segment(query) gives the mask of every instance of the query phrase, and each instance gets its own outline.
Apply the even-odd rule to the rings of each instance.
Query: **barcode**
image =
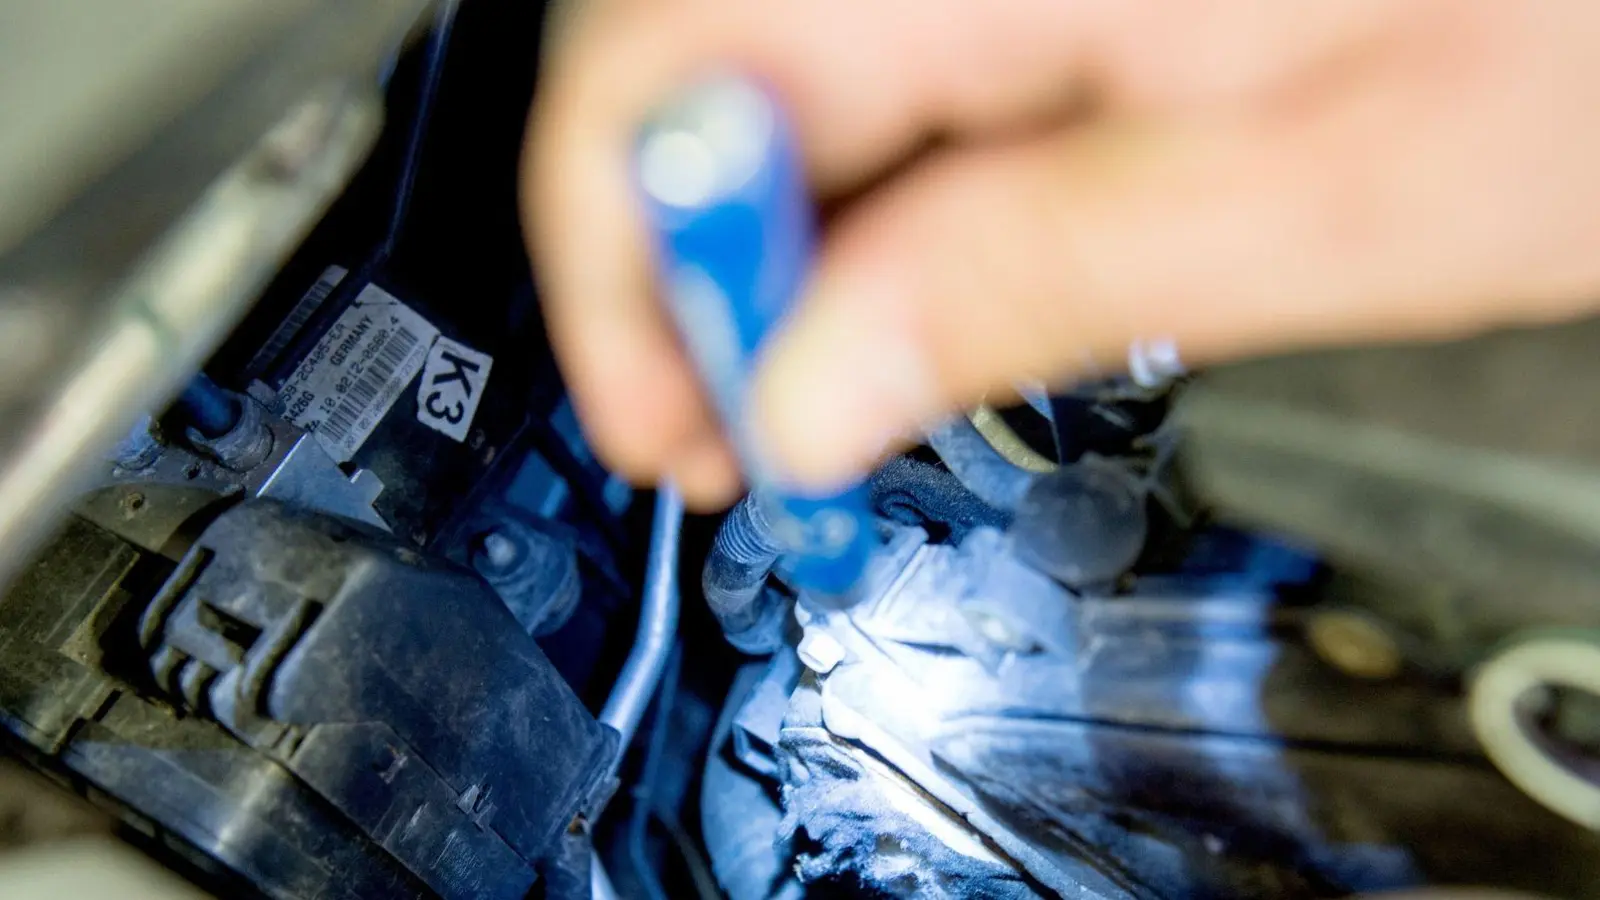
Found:
[[[255,377],[263,374],[281,355],[317,312],[348,273],[342,266],[330,266],[297,302],[291,312],[276,328],[266,343],[255,353],[247,367],[247,372]]]
[[[333,441],[342,441],[359,419],[370,407],[374,399],[394,375],[395,371],[406,359],[419,342],[418,336],[410,330],[402,326],[386,342],[363,374],[343,397],[334,411],[318,428],[318,433]]]

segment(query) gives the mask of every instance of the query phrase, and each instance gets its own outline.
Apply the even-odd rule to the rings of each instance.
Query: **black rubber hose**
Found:
[[[974,528],[987,527],[1002,529],[1010,522],[1010,514],[987,504],[966,488],[954,474],[937,465],[901,456],[888,459],[871,478],[869,484],[873,505],[878,514],[889,521],[923,528],[933,542],[946,541],[959,545]]]
[[[780,594],[766,590],[767,580],[782,551],[760,509],[760,501],[752,494],[740,501],[726,516],[715,537],[703,571],[702,588],[709,607],[719,622],[728,641],[742,651],[754,654],[770,653],[781,645],[785,602]]]

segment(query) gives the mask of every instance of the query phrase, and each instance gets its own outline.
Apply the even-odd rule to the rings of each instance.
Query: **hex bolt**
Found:
[[[274,438],[262,406],[247,396],[224,390],[201,375],[195,378],[180,400],[179,405],[196,424],[190,424],[185,430],[189,443],[197,449],[214,458],[224,467],[237,472],[246,472],[263,463],[271,453],[274,445]]]
[[[116,447],[111,460],[120,468],[129,472],[147,469],[160,458],[165,448],[153,432],[151,417],[145,414]]]
[[[799,659],[808,668],[820,675],[828,674],[845,658],[846,650],[842,644],[830,634],[816,629],[807,629],[797,647],[796,652]]]
[[[503,571],[512,567],[516,562],[519,555],[516,542],[498,531],[494,531],[489,533],[482,538],[482,551],[484,560],[492,567],[497,570]]]

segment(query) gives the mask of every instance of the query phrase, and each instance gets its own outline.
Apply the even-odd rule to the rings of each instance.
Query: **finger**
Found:
[[[1081,136],[948,152],[863,200],[835,225],[804,303],[763,362],[753,408],[764,451],[789,475],[806,484],[829,484],[854,475],[881,454],[894,437],[1018,380],[1057,382],[1114,355],[1139,315],[1126,304],[1105,305],[1108,293],[1127,286],[1131,273],[1107,273],[1133,246],[1099,253],[1081,246],[1088,237],[1074,232],[1095,202],[1093,180],[1071,197],[1073,172],[1098,173],[1106,193],[1121,199],[1095,227],[1103,232],[1128,233],[1133,195],[1158,193],[1158,182],[1182,180],[1172,170],[1196,164],[1169,146],[1177,140],[1164,132],[1147,135],[1098,128]],[[1171,261],[1151,259],[1150,266],[1165,268]]]
[[[695,442],[678,455],[666,474],[679,489],[688,507],[695,512],[712,512],[728,507],[739,495],[742,488],[737,461],[726,441],[715,437]]]
[[[1251,0],[1154,17],[1127,12],[1126,4],[1022,0],[986,5],[959,0],[816,0],[810,3],[689,0],[656,3],[612,0],[587,11],[544,74],[525,166],[524,209],[553,342],[600,455],[635,478],[654,478],[703,437],[709,417],[674,338],[647,290],[648,264],[626,175],[634,127],[663,95],[709,67],[728,67],[756,74],[774,85],[793,118],[815,183],[824,191],[851,190],[935,135],[977,136],[1008,132],[1048,118],[1099,80],[1111,96],[1136,105],[1217,100],[1263,72],[1287,71],[1368,25],[1372,9],[1396,7],[1371,1],[1317,4],[1320,14],[1278,12]],[[1231,21],[1269,21],[1246,32],[1257,37],[1293,22],[1317,22],[1319,28],[1293,30],[1294,41],[1223,42]],[[1197,29],[1238,54],[1179,39]],[[1257,67],[1216,65],[1236,57],[1258,61]],[[1187,91],[1161,93],[1149,85],[1187,85]]]
[[[587,149],[610,153],[625,152],[641,119],[688,81],[717,69],[749,74],[773,86],[794,122],[817,187],[858,184],[933,133],[967,133],[1016,124],[1038,115],[1053,114],[1091,66],[1092,48],[1107,28],[1128,17],[1104,14],[1097,3],[1061,4],[1045,0],[1013,0],[987,8],[956,0],[876,0],[866,5],[848,0],[820,0],[805,4],[766,0],[731,5],[720,0],[670,0],[654,3],[614,0],[594,5],[542,78],[536,121],[541,135],[580,131],[598,141]]]
[[[633,128],[662,94],[713,61],[767,75],[802,119],[808,158],[836,178],[893,157],[914,143],[931,101],[914,95],[929,89],[918,80],[928,69],[911,62],[969,46],[924,23],[942,21],[902,0],[862,5],[833,0],[812,4],[729,4],[692,1],[669,4],[606,4],[569,29],[569,37],[546,73],[525,161],[524,210],[550,334],[589,434],[604,460],[635,479],[652,479],[681,463],[690,446],[706,441],[711,419],[676,340],[649,289],[648,263],[626,175]],[[1010,82],[983,76],[999,61],[998,38],[965,53],[990,58],[972,74],[972,85]],[[917,53],[884,53],[880,36],[909,31],[920,33]],[[967,106],[1010,115],[1027,104],[994,105],[975,88],[967,88]],[[1003,16],[977,16],[969,4],[940,0],[968,20],[978,19],[1000,33]],[[1030,43],[1041,72],[1046,63],[1045,40]],[[1062,65],[1051,55],[1052,72]]]
[[[584,426],[602,461],[611,469],[638,483],[652,483],[676,469],[688,502],[694,503],[703,492],[699,485],[724,482],[736,476],[734,468],[716,474],[717,460],[730,455],[693,379],[683,365],[659,307],[651,303],[637,303],[634,298],[650,293],[645,273],[638,263],[626,259],[615,269],[613,280],[591,299],[578,301],[577,322],[588,316],[589,327],[578,327],[578,334],[599,333],[607,339],[601,343],[569,338],[575,318],[562,314],[575,304],[544,303],[554,351],[568,377],[569,390]],[[558,69],[577,41],[573,35],[592,32],[596,24],[643,7],[640,0],[564,0],[553,5],[545,19],[541,61],[546,69]],[[535,183],[540,148],[551,144],[530,140],[524,146],[523,211],[530,245],[560,245],[560,237],[540,241],[540,224],[560,219],[534,215],[533,197],[557,198],[565,166],[554,167],[555,188],[547,192]],[[537,271],[547,292],[562,280]]]
[[[544,310],[554,349],[580,421],[603,464],[636,483],[653,483],[694,450],[719,441],[721,432],[689,368],[685,365],[663,314],[654,302],[631,308],[626,304],[601,301],[577,310],[546,302]],[[639,287],[640,296],[650,296],[646,288]]]
[[[1443,335],[1487,324],[1505,305],[1493,264],[1494,223],[1431,188],[1418,192],[1442,147],[1361,149],[1361,136],[1390,133],[1408,109],[1354,106],[1290,125],[1225,120],[1198,124],[1108,123],[1018,144],[948,153],[863,201],[832,233],[808,298],[766,359],[752,409],[769,455],[799,481],[823,486],[855,475],[882,453],[885,441],[1008,384],[1033,379],[1059,384],[1096,367],[1119,368],[1134,340],[1174,340],[1190,364],[1307,344]]]

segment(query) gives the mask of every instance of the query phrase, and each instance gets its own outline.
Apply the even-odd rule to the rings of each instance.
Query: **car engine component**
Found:
[[[569,821],[592,809],[605,786],[600,776],[615,751],[614,737],[591,718],[502,602],[472,572],[434,562],[352,525],[266,500],[248,501],[219,514],[173,567],[139,543],[165,542],[157,520],[167,500],[157,489],[118,492],[119,521],[111,529],[76,520],[0,605],[5,624],[3,716],[11,730],[62,767],[271,894],[358,897],[432,891],[443,897],[521,897]]]
[[[1002,534],[985,528],[956,547],[927,544],[915,530],[902,533],[870,599],[849,611],[810,612],[792,664],[774,664],[733,722],[729,753],[778,779],[802,879],[850,875],[895,896],[1323,897],[1451,880],[1583,892],[1600,874],[1583,864],[1596,841],[1520,794],[1477,756],[1460,697],[1423,681],[1353,679],[1322,662],[1302,638],[1316,607],[1278,604],[1272,584],[1202,575],[1154,579],[1117,597],[1075,597],[1008,551]],[[775,716],[759,707],[787,694],[789,707]],[[1471,854],[1459,853],[1462,834],[1474,835]]]
[[[0,795],[0,895],[32,898],[30,884],[173,884],[105,849],[113,837],[203,894],[273,898],[1072,898],[1076,900],[1306,900],[1469,885],[1564,899],[1600,896],[1600,640],[1596,640],[1596,442],[1586,412],[1595,322],[1508,332],[1434,346],[1345,349],[1192,372],[1161,342],[1130,350],[1128,376],[992,399],[882,464],[860,490],[874,551],[854,592],[815,591],[760,491],[718,516],[690,516],[670,486],[647,496],[606,472],[587,446],[548,348],[518,224],[516,172],[541,36],[559,40],[572,4],[293,2],[231,12],[195,3],[68,1],[0,14],[0,108],[23,111],[1,134],[0,298],[0,747],[42,782]]]

